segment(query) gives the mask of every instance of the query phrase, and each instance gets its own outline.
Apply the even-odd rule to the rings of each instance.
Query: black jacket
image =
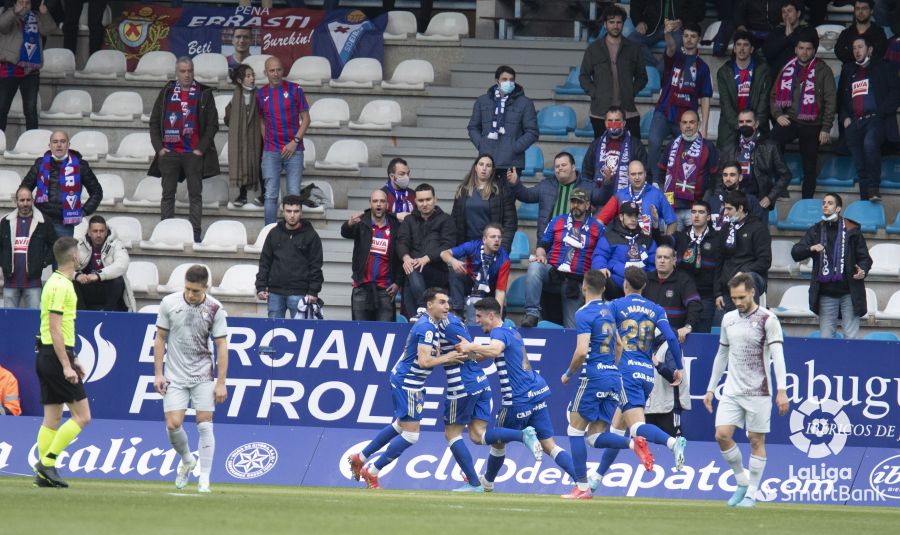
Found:
[[[632,0],[630,7],[630,16],[635,26],[643,21],[647,26],[647,35],[654,33],[658,27],[663,26],[663,9],[667,0]],[[705,17],[706,5],[704,0],[671,0],[674,17],[669,18],[679,19],[683,22],[692,22],[701,23]]]
[[[775,81],[784,65],[793,58],[795,54],[795,47],[799,37],[808,26],[802,23],[788,36],[785,35],[785,25],[782,23],[769,33],[763,44],[762,52],[770,68],[769,73],[773,81]]]
[[[872,260],[869,254],[866,242],[858,224],[851,220],[845,219],[847,233],[846,254],[844,277],[848,287],[855,314],[860,317],[864,316],[867,311],[866,293],[864,280],[857,280],[852,277],[857,265],[867,273],[872,268]],[[812,257],[812,272],[809,295],[810,308],[814,313],[819,314],[819,306],[821,285],[817,279],[819,270],[820,254],[810,252],[810,246],[821,243],[821,228],[826,222],[820,221],[809,228],[801,240],[793,246],[791,253],[794,261],[802,261]],[[833,238],[828,238],[825,247],[833,246]],[[836,223],[834,229],[836,235]]]
[[[787,190],[792,174],[784,161],[778,146],[774,140],[761,134],[751,155],[751,172],[756,188],[752,192],[759,200],[767,196],[771,202],[768,210],[775,210],[775,203]],[[739,141],[736,141],[724,148],[720,158],[720,162],[737,161],[740,153]]]
[[[701,298],[713,298],[716,267],[721,259],[721,253],[718,232],[711,227],[700,243],[700,264],[698,268],[695,261],[688,262],[685,257],[685,253],[691,244],[690,229],[678,231],[671,235],[666,235],[654,228],[654,238],[658,244],[667,244],[675,248],[676,254],[677,268],[676,272],[682,272],[692,279]]]
[[[777,27],[782,21],[781,12],[782,2],[777,0],[737,0],[733,14],[735,27],[744,26],[747,30],[754,31],[770,31]]]
[[[895,142],[900,141],[895,115],[900,102],[900,81],[897,74],[897,69],[887,62],[873,59],[869,66],[870,71],[869,76],[871,90],[878,104],[878,113],[883,117],[886,137],[888,141]],[[843,64],[838,84],[837,93],[838,115],[841,126],[845,118],[852,118],[852,87],[853,77],[859,67],[853,61]]]
[[[283,221],[279,222],[266,237],[260,257],[256,283],[257,291],[268,291],[274,293],[288,295],[309,295],[318,296],[322,289],[324,278],[322,269],[323,263],[323,252],[321,240],[309,221],[301,219],[299,229],[292,231],[286,229]]]
[[[80,180],[83,188],[82,195],[85,188],[91,197],[86,201],[82,202],[82,211],[84,216],[89,216],[96,211],[103,197],[102,187],[91,168],[88,162],[84,160],[79,152],[70,149],[70,151],[80,159]],[[48,202],[35,205],[50,222],[62,224],[62,201],[60,193],[59,166],[51,165],[49,183]],[[36,189],[42,157],[35,160],[34,164],[23,179],[19,187],[25,187],[31,190]]]
[[[852,47],[853,40],[861,36],[865,37],[867,41],[873,48],[872,59],[884,59],[888,41],[887,37],[882,27],[873,22],[864,34],[860,34],[857,29],[855,22],[841,32],[834,46],[834,53],[838,60],[843,63],[854,62]]]
[[[40,279],[43,269],[54,261],[52,247],[57,238],[53,225],[43,217],[41,213],[36,211],[32,217],[32,228],[26,258],[27,277],[33,280]],[[15,236],[15,225],[17,225],[18,211],[14,211],[0,219],[0,269],[3,273],[4,278],[11,278],[13,274],[13,243]]]
[[[501,245],[507,251],[511,251],[513,239],[518,227],[518,218],[516,208],[516,200],[510,189],[504,182],[501,186],[499,194],[492,194],[488,201],[490,214],[490,222],[499,223],[502,229]],[[464,188],[454,200],[451,215],[455,223],[456,241],[460,243],[466,241],[468,223],[466,215],[466,203],[469,197],[468,193]]]
[[[371,209],[367,209],[363,213],[359,223],[351,226],[345,221],[341,227],[341,237],[354,240],[354,247],[352,257],[352,279],[356,284],[361,284],[365,276],[364,272],[367,264],[372,242],[373,228]],[[388,244],[388,256],[390,260],[391,281],[402,286],[405,278],[401,260],[397,253],[397,244],[399,229],[401,224],[394,214],[387,213],[386,218],[389,226],[390,236]]]
[[[213,88],[197,82],[201,92],[199,104],[198,119],[199,141],[197,149],[203,153],[202,172],[202,178],[208,178],[220,174],[220,169],[218,161],[218,154],[215,147],[214,138],[218,128],[218,113],[216,108]],[[161,90],[154,104],[149,123],[151,142],[153,146],[155,155],[148,171],[148,176],[161,177],[158,160],[158,153],[163,147],[163,133],[166,95],[170,88],[174,87],[175,81],[170,81]],[[184,180],[183,176],[178,180]]]
[[[580,68],[579,83],[585,93],[591,97],[590,114],[597,117],[603,117],[612,104],[613,86],[612,68],[613,64],[605,38],[600,38],[589,45],[584,54]],[[637,112],[635,98],[648,82],[648,78],[640,47],[628,39],[622,38],[619,46],[615,64],[618,77],[621,106],[626,112]]]
[[[677,268],[667,279],[661,281],[656,271],[647,274],[647,284],[643,292],[643,296],[664,308],[671,327],[676,330],[687,325],[693,326],[697,324],[702,310],[702,306],[696,286],[691,276]]]
[[[753,271],[766,280],[771,266],[771,239],[768,229],[767,223],[751,215],[747,215],[744,224],[735,233],[735,245],[731,248],[726,247],[730,224],[724,225],[719,234],[719,241],[718,246],[722,254],[722,261],[718,263],[715,277],[717,285],[714,291],[716,297],[723,295],[727,288],[728,281],[738,272],[748,273]]]
[[[602,137],[596,138],[590,145],[584,158],[581,172],[581,176],[596,183],[596,158],[602,141]],[[648,164],[648,157],[647,152],[640,140],[633,137],[630,149],[629,162],[637,160],[642,162],[646,168]],[[613,175],[611,182],[616,185],[617,175]],[[616,194],[614,185],[612,195]]]
[[[440,253],[457,245],[456,234],[456,226],[454,220],[436,205],[430,219],[424,220],[417,208],[406,217],[400,226],[397,244],[397,254],[401,259],[408,253],[413,259],[428,255],[430,265],[434,265],[436,269],[446,270],[446,264],[440,259]]]
[[[728,224],[724,220],[724,198],[727,193],[721,179],[718,179],[715,188],[708,190],[702,199],[710,205],[710,222],[714,228],[720,229]],[[754,194],[744,191],[747,198],[749,213],[754,216],[763,221],[768,221],[768,211],[762,208],[759,203],[759,199]]]

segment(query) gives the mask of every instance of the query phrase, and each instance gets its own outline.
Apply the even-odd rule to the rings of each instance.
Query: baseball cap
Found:
[[[589,197],[588,193],[585,189],[581,188],[575,188],[570,195],[570,200],[578,200],[584,202],[589,202]]]
[[[619,214],[640,215],[640,209],[637,203],[631,201],[622,203],[619,207]]]

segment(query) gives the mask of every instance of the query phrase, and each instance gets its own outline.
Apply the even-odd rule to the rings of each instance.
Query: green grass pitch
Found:
[[[590,501],[568,502],[555,496],[511,494],[501,491],[482,495],[427,491],[370,491],[360,488],[322,488],[213,484],[213,494],[197,495],[195,482],[182,491],[176,491],[172,483],[72,479],[70,489],[38,489],[24,477],[0,477],[0,534],[59,533],[83,535],[114,533],[191,534],[258,534],[291,533],[382,534],[415,533],[423,535],[491,533],[564,535],[568,533],[687,534],[833,534],[892,533],[900,521],[900,508],[762,504],[753,510],[730,510],[722,502],[620,498],[596,498]]]

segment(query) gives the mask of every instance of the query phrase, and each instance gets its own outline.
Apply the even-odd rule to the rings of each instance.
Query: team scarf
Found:
[[[817,275],[817,281],[821,283],[842,282],[846,259],[846,228],[844,218],[838,217],[838,224],[837,233],[835,237],[833,251],[829,257],[827,242],[827,222],[823,222],[820,229],[820,243],[824,246],[823,250],[819,253],[819,271]]]
[[[747,220],[747,215],[743,220],[739,222],[730,222],[729,225],[728,233],[725,244],[725,248],[732,249],[736,246],[736,233],[743,227]]]
[[[604,167],[616,170],[616,190],[629,185],[628,169],[632,141],[630,132],[626,129],[621,139],[619,155],[617,162],[615,156],[611,155],[607,155],[607,150],[609,134],[605,132],[600,139],[600,146],[595,156],[594,179],[598,184],[603,181],[602,172]]]
[[[748,140],[739,134],[739,146],[738,161],[741,166],[741,172],[740,189],[745,189],[751,180],[752,172],[752,154],[758,140],[759,135],[757,131]]]
[[[196,149],[199,139],[199,133],[196,127],[200,95],[198,84],[194,81],[187,92],[182,89],[180,82],[176,81],[170,97],[166,99],[164,136],[163,141],[167,148],[173,150],[180,147],[184,150],[188,149],[183,142],[188,139],[190,144],[189,150]]]
[[[17,65],[25,69],[26,72],[40,69],[42,62],[42,54],[40,44],[41,37],[39,32],[37,17],[32,9],[25,12],[22,29],[23,33],[23,42],[20,51],[20,56]]]
[[[736,86],[737,102],[737,111],[740,112],[749,108],[750,104],[750,89],[753,77],[753,72],[755,68],[755,62],[752,58],[750,63],[746,69],[739,68],[736,61],[733,64],[734,78]]]
[[[489,139],[495,140],[499,139],[499,136],[505,134],[505,112],[506,105],[509,95],[503,95],[498,86],[493,89],[494,93],[494,108],[492,116],[492,127],[487,137]]]
[[[54,166],[59,165],[60,196],[62,205],[62,224],[67,225],[78,225],[82,219],[82,207],[80,198],[82,189],[80,178],[80,159],[70,151],[63,160],[58,162],[53,159],[51,151],[46,151],[40,163],[39,176],[37,182],[37,194],[34,201],[36,205],[46,204],[49,200],[50,175]]]
[[[574,226],[574,219],[571,213],[568,213],[566,221],[566,234],[561,244],[568,249],[566,249],[565,261],[563,263],[571,268],[571,264],[578,250],[565,242],[565,237],[570,237],[579,242],[584,246],[589,235],[590,225],[590,217],[585,213],[584,220],[579,228]]]
[[[817,58],[813,58],[807,67],[806,74],[802,89],[803,92],[797,117],[798,120],[815,120],[819,115],[819,106],[816,98],[815,85],[815,70],[817,63]],[[775,92],[775,101],[777,106],[784,109],[792,106],[793,100],[793,85],[799,69],[799,59],[795,57],[785,65],[780,74],[778,85]]]
[[[473,286],[472,291],[473,296],[483,297],[484,295],[480,288],[481,285],[490,285],[490,271],[497,258],[498,253],[491,255],[486,254],[483,243],[480,247],[479,255],[481,262],[480,268],[476,274],[475,283]]]
[[[686,153],[681,150],[684,140],[680,134],[673,142],[669,151],[666,170],[665,192],[670,201],[676,198],[687,201],[694,201],[697,189],[702,185],[698,179],[699,171],[705,164],[707,156],[702,136],[698,135],[692,142]]]
[[[706,226],[700,236],[696,235],[693,227],[691,227],[688,236],[690,238],[691,242],[683,254],[682,260],[684,264],[691,265],[696,269],[700,269],[702,261],[701,244],[709,232],[709,227]]]
[[[697,65],[698,55],[687,55],[682,52],[675,60],[672,71],[670,85],[675,97],[675,105],[684,108],[693,106],[693,99],[697,91],[696,77],[697,79]]]
[[[389,191],[390,195],[389,197],[393,199],[391,212],[397,214],[395,213],[413,212],[413,205],[409,197],[409,189],[397,190],[393,187],[390,179],[388,179],[386,185]]]

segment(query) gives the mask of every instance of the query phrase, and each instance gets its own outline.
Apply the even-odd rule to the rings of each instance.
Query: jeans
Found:
[[[42,287],[32,288],[17,288],[3,287],[3,304],[4,308],[17,308],[40,309],[41,295]]]
[[[57,238],[62,237],[74,237],[74,233],[75,225],[68,225],[60,223],[53,223],[53,225]]]
[[[194,231],[194,241],[199,241],[201,229],[202,211],[202,175],[203,157],[192,153],[182,153],[170,151],[159,158],[158,163],[161,176],[162,193],[161,202],[161,220],[175,217],[175,199],[179,178],[184,175],[187,185],[189,200],[189,219]]]
[[[654,111],[648,137],[648,163],[647,167],[648,181],[651,177],[655,177],[655,181],[662,189],[663,185],[664,170],[659,169],[658,164],[664,160],[665,156],[663,152],[666,146],[667,138],[671,136],[673,139],[681,134],[679,124],[669,122],[665,115],[658,111]]]
[[[541,317],[541,296],[544,289],[552,283],[551,274],[554,268],[550,265],[537,262],[530,262],[528,268],[525,286],[525,313],[529,316]],[[575,313],[582,305],[584,300],[581,291],[580,284],[571,278],[565,278],[558,288],[562,302],[563,323],[566,328],[575,328]],[[575,297],[567,297],[570,290]],[[575,288],[570,287],[575,284]]]
[[[64,47],[76,54],[76,48],[79,29],[79,21],[85,0],[64,0],[65,10],[65,16],[63,28],[64,40]],[[91,54],[101,49],[104,38],[104,28],[102,22],[103,14],[108,2],[100,0],[89,0],[88,5],[89,49]]]
[[[409,316],[415,315],[418,308],[425,306],[424,298],[424,294],[427,288],[434,287],[445,289],[448,287],[448,274],[446,270],[436,267],[429,263],[420,273],[417,269],[407,275],[407,281],[403,291],[403,301],[406,312]]]
[[[268,319],[284,319],[286,310],[290,312],[289,318],[293,318],[297,313],[300,300],[306,296],[302,295],[285,295],[270,292],[268,298],[267,304],[268,308]]]
[[[714,297],[711,296],[707,297],[701,297],[701,303],[702,309],[698,321],[693,327],[692,332],[699,333],[710,333],[713,325],[716,310]]]
[[[819,319],[820,333],[822,338],[834,338],[839,311],[840,312],[842,328],[846,339],[857,339],[859,334],[860,318],[855,314],[851,296],[849,293],[838,297],[820,295],[819,308]]]
[[[773,121],[774,126],[772,132],[773,138],[779,146],[780,151],[784,155],[785,145],[797,138],[803,166],[802,189],[802,199],[813,198],[816,189],[817,169],[819,145],[818,137],[821,130],[820,125],[805,125],[793,121],[786,127],[782,127],[777,121]]]
[[[626,38],[640,46],[642,55],[646,66],[655,66],[661,74],[664,74],[664,59],[656,57],[651,50],[658,42],[665,40],[664,28],[661,20],[655,32],[647,35],[641,34],[635,31]],[[682,30],[675,30],[672,34],[676,44],[676,48],[682,47]]]
[[[377,287],[374,283],[371,283],[352,288],[351,305],[352,319],[355,321],[373,321],[392,322],[396,321],[395,314],[394,299],[389,295],[385,289]]]
[[[299,195],[304,163],[304,152],[298,149],[289,159],[284,160],[279,152],[269,151],[263,152],[261,162],[261,171],[265,187],[264,206],[264,220],[266,225],[276,222],[278,206],[278,200],[281,189],[280,177],[283,170],[286,176],[286,195]]]
[[[74,285],[77,297],[77,309],[82,310],[107,311],[128,311],[124,301],[125,281],[123,277],[118,277],[112,279],[84,284],[79,283],[75,281]]]
[[[37,100],[40,83],[40,76],[38,71],[24,77],[18,78],[14,77],[0,78],[0,130],[6,131],[9,111],[17,90],[21,93],[26,125],[26,130],[38,129],[38,119]]]
[[[873,116],[858,120],[854,119],[846,129],[846,134],[845,138],[858,174],[859,180],[860,196],[862,200],[867,200],[872,196],[880,194],[881,170],[881,146],[884,140],[885,134],[883,119],[879,116]]]

